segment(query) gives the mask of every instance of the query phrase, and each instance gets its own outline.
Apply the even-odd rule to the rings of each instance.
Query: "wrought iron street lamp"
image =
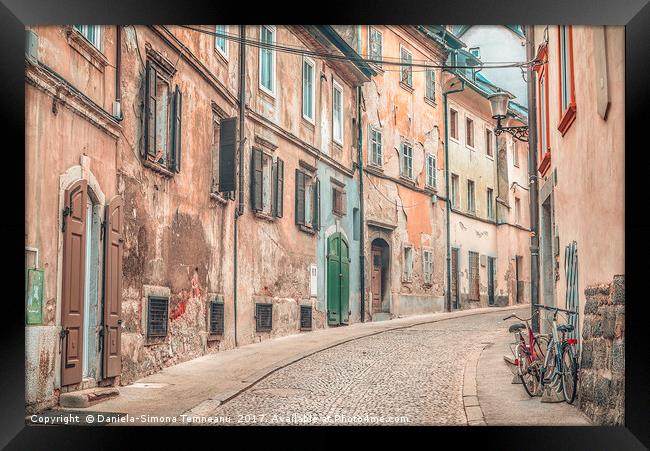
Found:
[[[490,105],[493,118],[497,120],[497,127],[494,132],[496,136],[500,135],[501,133],[506,132],[512,135],[516,139],[524,142],[528,142],[528,126],[522,126],[504,127],[501,125],[501,121],[506,118],[509,101],[509,94],[505,92],[498,92],[489,96]]]

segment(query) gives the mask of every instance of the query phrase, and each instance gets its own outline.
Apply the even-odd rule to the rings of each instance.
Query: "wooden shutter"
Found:
[[[115,196],[106,207],[105,227],[104,278],[103,323],[103,374],[104,378],[118,376],[121,371],[121,322],[122,278],[123,242],[123,221],[124,214],[123,201],[120,196]]]
[[[284,165],[283,160],[277,158],[276,161],[274,174],[275,172],[274,184],[275,188],[274,197],[274,215],[280,219],[283,215],[283,189],[284,169]]]
[[[147,155],[155,156],[156,152],[156,102],[157,94],[156,90],[157,82],[157,77],[155,67],[147,60],[145,78],[144,121],[145,125],[144,129],[144,148],[143,157]]]
[[[314,201],[313,202],[313,218],[312,225],[315,230],[320,230],[320,182],[318,178],[316,178],[314,183],[313,190]]]
[[[171,169],[178,173],[181,168],[181,135],[182,127],[181,129],[182,106],[182,93],[176,84],[173,100],[173,107],[172,112],[173,116],[172,121],[172,140],[171,163]]]
[[[262,198],[262,185],[263,181],[262,160],[262,152],[258,149],[252,149],[251,184],[252,184],[251,189],[252,209],[255,211],[261,211],[263,203]]]
[[[295,200],[296,204],[295,209],[295,223],[301,225],[305,225],[305,174],[296,168],[296,178],[295,187],[296,193]]]
[[[84,295],[85,269],[87,189],[87,180],[80,180],[65,191],[64,230],[63,236],[62,301],[61,322],[62,330],[62,345],[61,386],[79,383],[82,379]]]
[[[223,118],[220,123],[219,146],[219,192],[228,192],[235,191],[235,168],[237,133],[237,117]]]

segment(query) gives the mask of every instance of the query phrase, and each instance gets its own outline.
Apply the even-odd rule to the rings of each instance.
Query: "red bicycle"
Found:
[[[528,395],[532,397],[537,395],[540,390],[539,380],[534,375],[538,373],[537,369],[541,367],[545,360],[545,352],[548,346],[550,339],[549,335],[534,333],[530,324],[532,317],[527,319],[520,318],[515,313],[503,318],[504,321],[513,318],[519,319],[522,323],[512,324],[509,328],[509,332],[515,334],[516,341],[513,343],[514,349],[510,346],[514,356],[514,363],[517,367],[517,373]],[[524,329],[527,331],[526,337],[523,333]]]

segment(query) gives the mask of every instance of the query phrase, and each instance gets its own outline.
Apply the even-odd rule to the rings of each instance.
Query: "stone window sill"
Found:
[[[156,172],[165,177],[171,178],[175,174],[162,166],[158,163],[153,162],[150,160],[147,159],[143,160],[143,166],[144,166]]]
[[[402,81],[399,82],[401,83],[399,83],[401,87],[410,93],[413,93],[414,89],[413,87]]]
[[[304,232],[313,235],[314,235],[318,232],[316,230],[310,227],[306,226],[300,224],[299,226],[298,224],[299,229]]]
[[[65,29],[66,37],[69,45],[77,51],[82,56],[86,59],[95,67],[100,71],[103,72],[105,67],[109,64],[108,60],[105,55],[90,42],[78,31],[71,26],[67,26]]]
[[[211,193],[210,194],[210,199],[211,199],[222,205],[226,205],[228,201],[229,200],[222,195],[223,194],[213,192]]]
[[[275,217],[270,214],[262,211],[254,211],[254,215],[258,218],[269,222],[273,222],[275,221]]]
[[[424,102],[435,108],[437,106],[436,101],[428,97],[424,97]]]

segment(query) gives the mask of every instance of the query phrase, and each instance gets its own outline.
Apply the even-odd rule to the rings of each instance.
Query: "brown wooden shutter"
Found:
[[[252,148],[252,162],[251,173],[252,171],[251,183],[252,209],[255,211],[261,211],[263,206],[262,193],[263,174],[262,167],[262,150]]]
[[[313,218],[312,225],[315,230],[320,230],[320,182],[318,178],[316,178],[314,183],[313,190],[314,201],[313,202]]]
[[[123,240],[123,199],[119,196],[115,196],[106,207],[105,228],[104,274],[103,333],[103,374],[104,378],[118,376],[121,371],[121,322],[122,278]]]
[[[340,191],[339,197],[340,195],[340,200],[341,214],[345,215],[347,211],[347,198],[346,191],[342,189]]]
[[[274,213],[276,217],[281,218],[283,215],[283,189],[284,169],[284,165],[283,160],[277,157],[275,165],[275,180],[274,207]]]
[[[296,204],[295,209],[295,223],[301,225],[305,225],[305,174],[296,168],[296,179],[295,183],[296,195],[295,200]]]
[[[181,168],[181,146],[182,126],[181,122],[182,114],[182,93],[177,85],[176,85],[173,98],[172,123],[172,141],[171,164],[171,169],[178,173]]]
[[[237,134],[237,117],[222,119],[220,123],[219,140],[219,192],[226,192],[235,191],[235,169]]]
[[[145,111],[144,116],[145,120],[144,143],[145,155],[149,154],[150,155],[155,156],[156,152],[156,101],[157,95],[156,91],[157,81],[157,77],[155,68],[148,60],[146,65],[145,86],[145,99],[144,103],[145,107]]]
[[[63,244],[63,265],[61,327],[62,325],[62,347],[61,386],[79,383],[82,379],[83,337],[83,319],[84,297],[86,235],[87,180],[80,180],[67,189],[65,193],[64,227]]]

